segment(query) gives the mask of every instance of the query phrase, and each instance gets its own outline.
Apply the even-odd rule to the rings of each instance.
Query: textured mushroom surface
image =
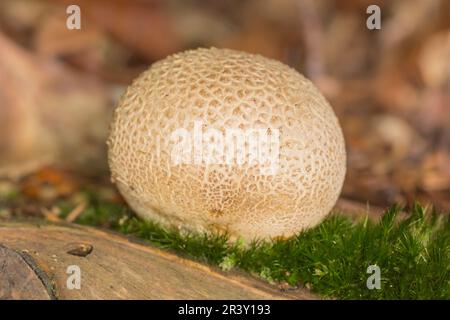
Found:
[[[213,48],[192,50],[173,55],[154,64],[129,86],[116,108],[110,131],[108,157],[113,180],[128,203],[140,217],[156,221],[165,225],[196,232],[226,231],[232,236],[246,239],[274,237],[287,237],[319,223],[329,212],[337,200],[343,184],[346,168],[346,157],[343,135],[337,119],[330,105],[312,83],[293,69],[277,61],[260,56],[226,49]],[[245,132],[244,140],[235,137],[230,132]],[[217,134],[208,134],[213,128]]]

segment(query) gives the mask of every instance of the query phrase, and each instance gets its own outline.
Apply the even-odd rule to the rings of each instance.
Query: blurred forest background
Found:
[[[348,154],[348,169],[342,197],[358,203],[385,206],[393,203],[410,204],[416,199],[450,212],[450,0],[401,0],[391,1],[361,0],[212,0],[208,1],[198,0],[0,0],[0,206],[0,215],[10,216],[20,212],[39,212],[52,217],[51,204],[56,198],[71,197],[89,184],[115,201],[121,200],[109,183],[105,143],[111,114],[115,104],[127,85],[153,62],[181,50],[199,47],[226,47],[256,53],[282,61],[303,73],[317,85],[333,106],[343,128]],[[75,3],[81,7],[81,30],[67,30],[66,25],[66,7]],[[366,26],[366,7],[376,3],[381,9],[381,30],[368,30]],[[11,205],[12,195],[20,196],[22,206]]]

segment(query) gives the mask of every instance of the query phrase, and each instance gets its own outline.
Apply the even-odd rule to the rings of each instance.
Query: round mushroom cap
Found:
[[[154,64],[131,84],[121,98],[115,111],[108,141],[108,157],[113,181],[130,206],[140,217],[191,232],[226,232],[233,238],[240,237],[246,240],[257,238],[288,237],[317,224],[330,212],[340,194],[346,171],[346,157],[344,139],[339,123],[330,105],[313,84],[295,70],[277,61],[257,55],[226,49],[211,48],[186,51],[168,57]]]

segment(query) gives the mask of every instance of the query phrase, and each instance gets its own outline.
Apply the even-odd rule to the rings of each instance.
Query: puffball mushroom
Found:
[[[346,157],[344,139],[339,123],[330,105],[313,84],[295,70],[277,61],[257,55],[226,49],[211,48],[192,50],[176,54],[154,64],[131,84],[121,98],[115,111],[108,141],[108,157],[113,181],[125,199],[138,216],[184,231],[207,232],[225,231],[233,238],[248,240],[259,238],[288,237],[319,223],[332,209],[342,188],[346,169]]]

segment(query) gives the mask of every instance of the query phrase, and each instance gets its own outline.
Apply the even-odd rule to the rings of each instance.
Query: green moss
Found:
[[[236,268],[250,272],[270,282],[286,282],[292,286],[303,285],[324,296],[347,299],[450,299],[450,223],[448,217],[434,213],[426,214],[424,208],[417,204],[412,208],[410,216],[405,220],[398,222],[396,218],[401,208],[395,206],[387,210],[379,223],[374,223],[367,220],[355,223],[348,218],[337,214],[332,215],[318,226],[289,239],[267,242],[257,241],[246,247],[240,243],[230,244],[227,237],[223,235],[181,235],[175,230],[167,230],[154,223],[143,221],[133,217],[130,211],[125,207],[92,199],[91,204],[79,218],[77,222],[85,224],[109,227],[126,234],[135,236],[161,248],[169,249],[188,257],[218,266],[225,270]],[[366,283],[368,277],[367,268],[371,265],[377,265],[381,272],[381,289],[368,289]]]

